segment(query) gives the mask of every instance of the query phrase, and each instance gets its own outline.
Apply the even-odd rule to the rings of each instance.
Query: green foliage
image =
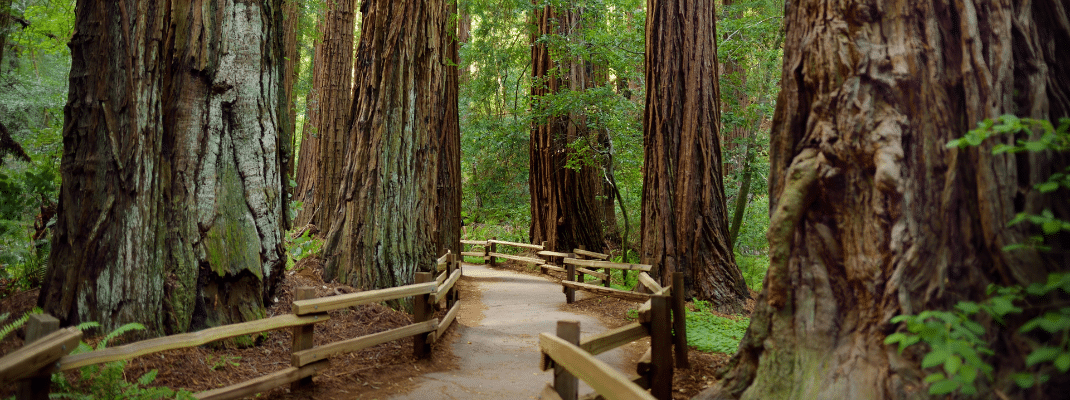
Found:
[[[149,387],[156,379],[157,371],[152,369],[133,382],[126,381],[125,371],[126,361],[118,361],[99,365],[92,365],[80,368],[80,380],[72,382],[62,373],[52,374],[53,394],[49,397],[81,400],[102,399],[195,399],[191,392],[182,390],[176,391],[166,387]],[[131,323],[122,326],[109,333],[99,341],[95,349],[101,350],[107,347],[108,342],[126,333],[146,329],[142,324]],[[78,354],[95,350],[89,344],[82,342],[73,354]],[[96,322],[79,325],[79,329],[87,329],[100,326]]]
[[[1070,295],[1070,273],[1052,273],[1044,283],[1034,283],[1025,288],[990,285],[987,299],[979,303],[966,301],[958,302],[953,311],[926,310],[916,315],[902,315],[892,318],[891,323],[906,322],[907,332],[893,333],[886,338],[885,344],[897,344],[900,352],[923,341],[929,348],[922,361],[922,368],[933,370],[924,380],[930,384],[929,393],[938,395],[949,394],[957,391],[965,395],[977,394],[976,380],[979,372],[991,380],[993,369],[982,357],[995,355],[985,339],[986,329],[975,321],[977,314],[984,313],[1004,327],[1008,315],[1024,313],[1020,304],[1051,304],[1058,291]],[[1057,129],[1047,121],[1004,115],[994,120],[986,119],[965,135],[948,143],[948,148],[966,148],[980,145],[987,139],[1008,134],[1013,144],[997,143],[992,148],[992,154],[1048,151],[1065,152],[1070,150],[1070,119],[1062,118]],[[1033,348],[1024,361],[1028,371],[1015,372],[1012,376],[1018,386],[1028,388],[1051,379],[1044,366],[1049,365],[1064,374],[1070,371],[1070,306],[1048,310],[1024,323],[1017,331],[1021,334],[1032,334]],[[1044,236],[1070,231],[1070,222],[1057,219],[1049,209],[1038,215],[1019,213],[1008,225],[1030,222],[1041,227]],[[1070,166],[1062,172],[1055,173],[1045,182],[1034,186],[1041,193],[1050,193],[1060,189],[1070,189]],[[1028,247],[1046,250],[1042,236],[1036,235],[1029,243],[1006,246],[1003,251],[1012,251]]]
[[[736,253],[735,258],[736,262],[742,273],[746,283],[751,290],[760,291],[767,271],[769,267],[769,257],[766,255],[760,255],[756,256]]]
[[[743,317],[724,317],[713,314],[707,302],[699,300],[694,302],[695,311],[686,311],[687,334],[688,344],[704,352],[712,352],[733,354],[736,350],[749,325],[749,318]]]
[[[7,324],[0,328],[0,342],[11,333],[20,328],[26,323],[31,315],[43,313],[39,307],[34,307],[33,309],[22,316]],[[0,317],[0,323],[5,322],[10,315],[9,313],[3,313]]]
[[[898,344],[900,353],[907,347],[922,341],[929,345],[930,351],[922,360],[922,368],[933,370],[924,380],[931,384],[929,394],[946,394],[958,390],[967,395],[975,394],[977,390],[975,383],[978,374],[982,373],[990,379],[993,367],[982,360],[981,356],[994,354],[983,338],[985,331],[984,327],[973,321],[974,315],[984,308],[988,310],[994,309],[991,302],[981,303],[963,302],[958,305],[955,311],[944,311],[926,310],[917,315],[902,315],[894,317],[891,322],[895,323],[906,322],[908,332],[898,332],[890,335],[885,339],[885,344]],[[1005,298],[1001,297],[999,304],[1005,304]]]

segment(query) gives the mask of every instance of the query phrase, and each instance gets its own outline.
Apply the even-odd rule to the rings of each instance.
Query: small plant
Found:
[[[310,234],[311,230],[306,230],[305,232],[287,243],[287,252],[291,258],[287,264],[287,269],[291,269],[301,260],[314,254],[320,250],[323,244],[323,240],[317,239]]]
[[[240,366],[239,360],[241,360],[241,356],[235,356],[225,354],[218,356],[210,355],[206,356],[206,362],[211,365],[209,368],[214,371],[222,368],[226,368],[231,366],[235,367]]]
[[[90,365],[80,369],[81,380],[74,382],[68,381],[63,373],[52,374],[54,390],[50,397],[81,400],[102,399],[128,399],[135,400],[164,399],[195,399],[191,392],[183,390],[175,391],[166,387],[156,387],[148,386],[156,379],[157,371],[152,370],[142,375],[134,382],[127,382],[125,375],[126,361],[118,361],[99,365]],[[110,341],[126,333],[146,329],[142,324],[131,323],[122,326],[109,333],[97,343],[96,350],[103,350]],[[72,354],[86,353],[95,349],[83,341]],[[79,324],[78,329],[83,330],[99,327],[97,322]]]

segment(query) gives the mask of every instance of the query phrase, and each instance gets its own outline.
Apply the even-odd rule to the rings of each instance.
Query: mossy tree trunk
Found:
[[[783,77],[772,129],[770,194],[772,215],[769,235],[771,264],[748,331],[719,384],[700,398],[787,399],[841,398],[896,399],[930,399],[919,365],[923,354],[917,345],[901,355],[883,342],[887,335],[903,327],[889,323],[894,316],[931,309],[947,310],[960,300],[982,300],[988,284],[1025,285],[1070,266],[1067,236],[1048,237],[1054,252],[1042,253],[1027,249],[1004,253],[1003,246],[1024,242],[1040,229],[1028,224],[1006,225],[1018,213],[1050,209],[1058,219],[1070,219],[1066,193],[1043,197],[1032,187],[1067,165],[1067,158],[1044,153],[992,154],[993,145],[1014,143],[1015,137],[992,139],[970,149],[948,149],[944,145],[975,127],[980,120],[1007,114],[1050,120],[1070,116],[1070,23],[1070,2],[1054,0],[1028,2],[964,1],[897,1],[841,3],[809,0],[787,3]],[[1018,390],[1009,373],[1023,369],[1029,342],[1014,336],[1022,321],[1011,319],[1003,330],[992,319],[981,319],[997,358],[988,360],[995,368],[995,384],[980,376],[979,398],[1065,398],[1068,381],[1063,375],[1033,391]]]
[[[729,240],[722,174],[722,159],[719,138],[719,98],[717,74],[715,14],[714,1],[649,0],[646,30],[646,108],[644,116],[645,155],[641,229],[643,262],[655,266],[652,275],[663,284],[670,284],[673,271],[684,273],[686,297],[708,300],[719,311],[731,314],[742,311],[744,301],[750,297],[742,275],[734,260]]]
[[[579,158],[568,144],[578,141],[597,142],[588,128],[585,114],[572,111],[564,115],[551,115],[533,123],[529,147],[530,163],[529,181],[531,212],[531,224],[529,238],[532,243],[547,242],[550,249],[568,252],[582,245],[593,251],[601,251],[603,247],[602,205],[595,196],[601,192],[600,168],[576,158],[569,167],[570,157]],[[591,79],[587,62],[562,50],[552,51],[547,42],[538,40],[546,35],[556,35],[571,41],[582,40],[582,12],[575,8],[558,8],[547,5],[533,10],[533,21],[538,30],[532,37],[532,101],[546,113],[555,108],[545,102],[551,101],[544,97],[566,89],[578,92],[588,88]],[[553,59],[551,53],[569,55],[562,59]]]
[[[367,289],[391,287],[413,283],[416,271],[431,271],[440,250],[450,246],[459,246],[460,227],[459,136],[455,36],[449,31],[451,6],[446,0],[429,0],[402,2],[371,0],[364,3],[361,35],[357,52],[356,82],[348,151],[341,190],[342,201],[338,217],[327,236],[325,252],[328,258],[323,277]]]
[[[331,227],[340,203],[339,193],[345,161],[352,102],[353,56],[356,2],[352,0],[327,0],[325,17],[319,24],[320,38],[316,40],[313,70],[313,86],[307,97],[307,110],[297,176],[297,198],[304,205],[296,219],[297,225],[313,224],[325,231]]]
[[[199,2],[153,0],[83,1],[76,5],[69,101],[65,109],[64,147],[60,204],[48,273],[38,303],[66,324],[98,320],[106,331],[128,322],[141,322],[149,328],[148,336],[262,318],[283,267],[282,233],[285,209],[280,166],[280,115],[287,110],[281,89],[281,0],[261,2],[222,1],[203,5]]]

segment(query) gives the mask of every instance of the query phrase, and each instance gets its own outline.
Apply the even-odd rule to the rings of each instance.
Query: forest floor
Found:
[[[471,335],[479,335],[479,327],[495,323],[484,316],[488,306],[482,299],[493,283],[503,281],[501,277],[466,276],[457,283],[462,301],[480,300],[463,304],[458,320],[432,348],[432,358],[420,360],[413,357],[411,340],[399,340],[330,359],[330,368],[315,376],[311,389],[290,393],[290,386],[282,386],[256,396],[263,399],[369,399],[408,397],[419,398],[449,398],[455,396],[428,385],[427,381],[442,381],[474,367],[464,360],[474,352],[486,352],[486,345],[469,348],[456,348],[471,345]],[[289,367],[291,331],[279,330],[256,336],[256,346],[240,347],[230,340],[199,347],[165,352],[136,358],[128,362],[125,371],[126,379],[131,382],[150,370],[158,370],[158,375],[152,385],[186,389],[195,392],[231,385]],[[315,326],[315,344],[319,345],[405,326],[412,322],[411,316],[381,305],[374,304],[330,312],[330,320]],[[277,301],[270,309],[268,317],[289,313],[294,289],[303,286],[315,287],[317,297],[354,292],[349,286],[323,282],[319,277],[322,265],[314,259],[305,259],[292,271],[288,272],[276,295]],[[638,307],[638,303],[597,296],[581,296],[572,304],[564,304],[559,285],[545,296],[560,300],[558,311],[591,317],[609,329],[632,323],[627,314]],[[715,372],[727,362],[729,355],[705,353],[690,349],[691,369],[676,369],[674,375],[674,399],[689,399],[714,382]],[[10,312],[13,319],[31,309],[36,304],[37,290],[12,294],[0,301],[0,312]],[[622,372],[630,376],[643,346],[634,344],[624,348],[612,365],[625,368]],[[484,270],[509,272],[542,277],[555,284],[560,277],[545,276],[524,264],[506,264]],[[22,346],[21,330],[0,342],[0,357]],[[496,380],[507,373],[501,366],[485,365],[491,375],[473,378]],[[464,398],[501,398],[502,394],[491,391],[468,391]],[[531,372],[524,372],[539,388],[552,380],[552,375],[531,376]],[[12,397],[14,387],[0,388],[0,398]],[[525,357],[537,371],[537,354]],[[520,394],[513,398],[534,398],[535,392]],[[78,372],[68,372],[69,379],[77,378]],[[548,331],[552,331],[553,321],[548,317]],[[422,392],[435,389],[436,395]],[[111,346],[122,344],[116,340]]]

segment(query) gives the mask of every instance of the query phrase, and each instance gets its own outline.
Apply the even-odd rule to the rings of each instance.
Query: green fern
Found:
[[[1,341],[12,332],[22,327],[28,320],[31,315],[43,313],[39,307],[35,307],[30,311],[24,314],[23,316],[0,328],[0,341]],[[0,318],[0,321],[6,320],[10,313],[5,313],[4,318]]]

